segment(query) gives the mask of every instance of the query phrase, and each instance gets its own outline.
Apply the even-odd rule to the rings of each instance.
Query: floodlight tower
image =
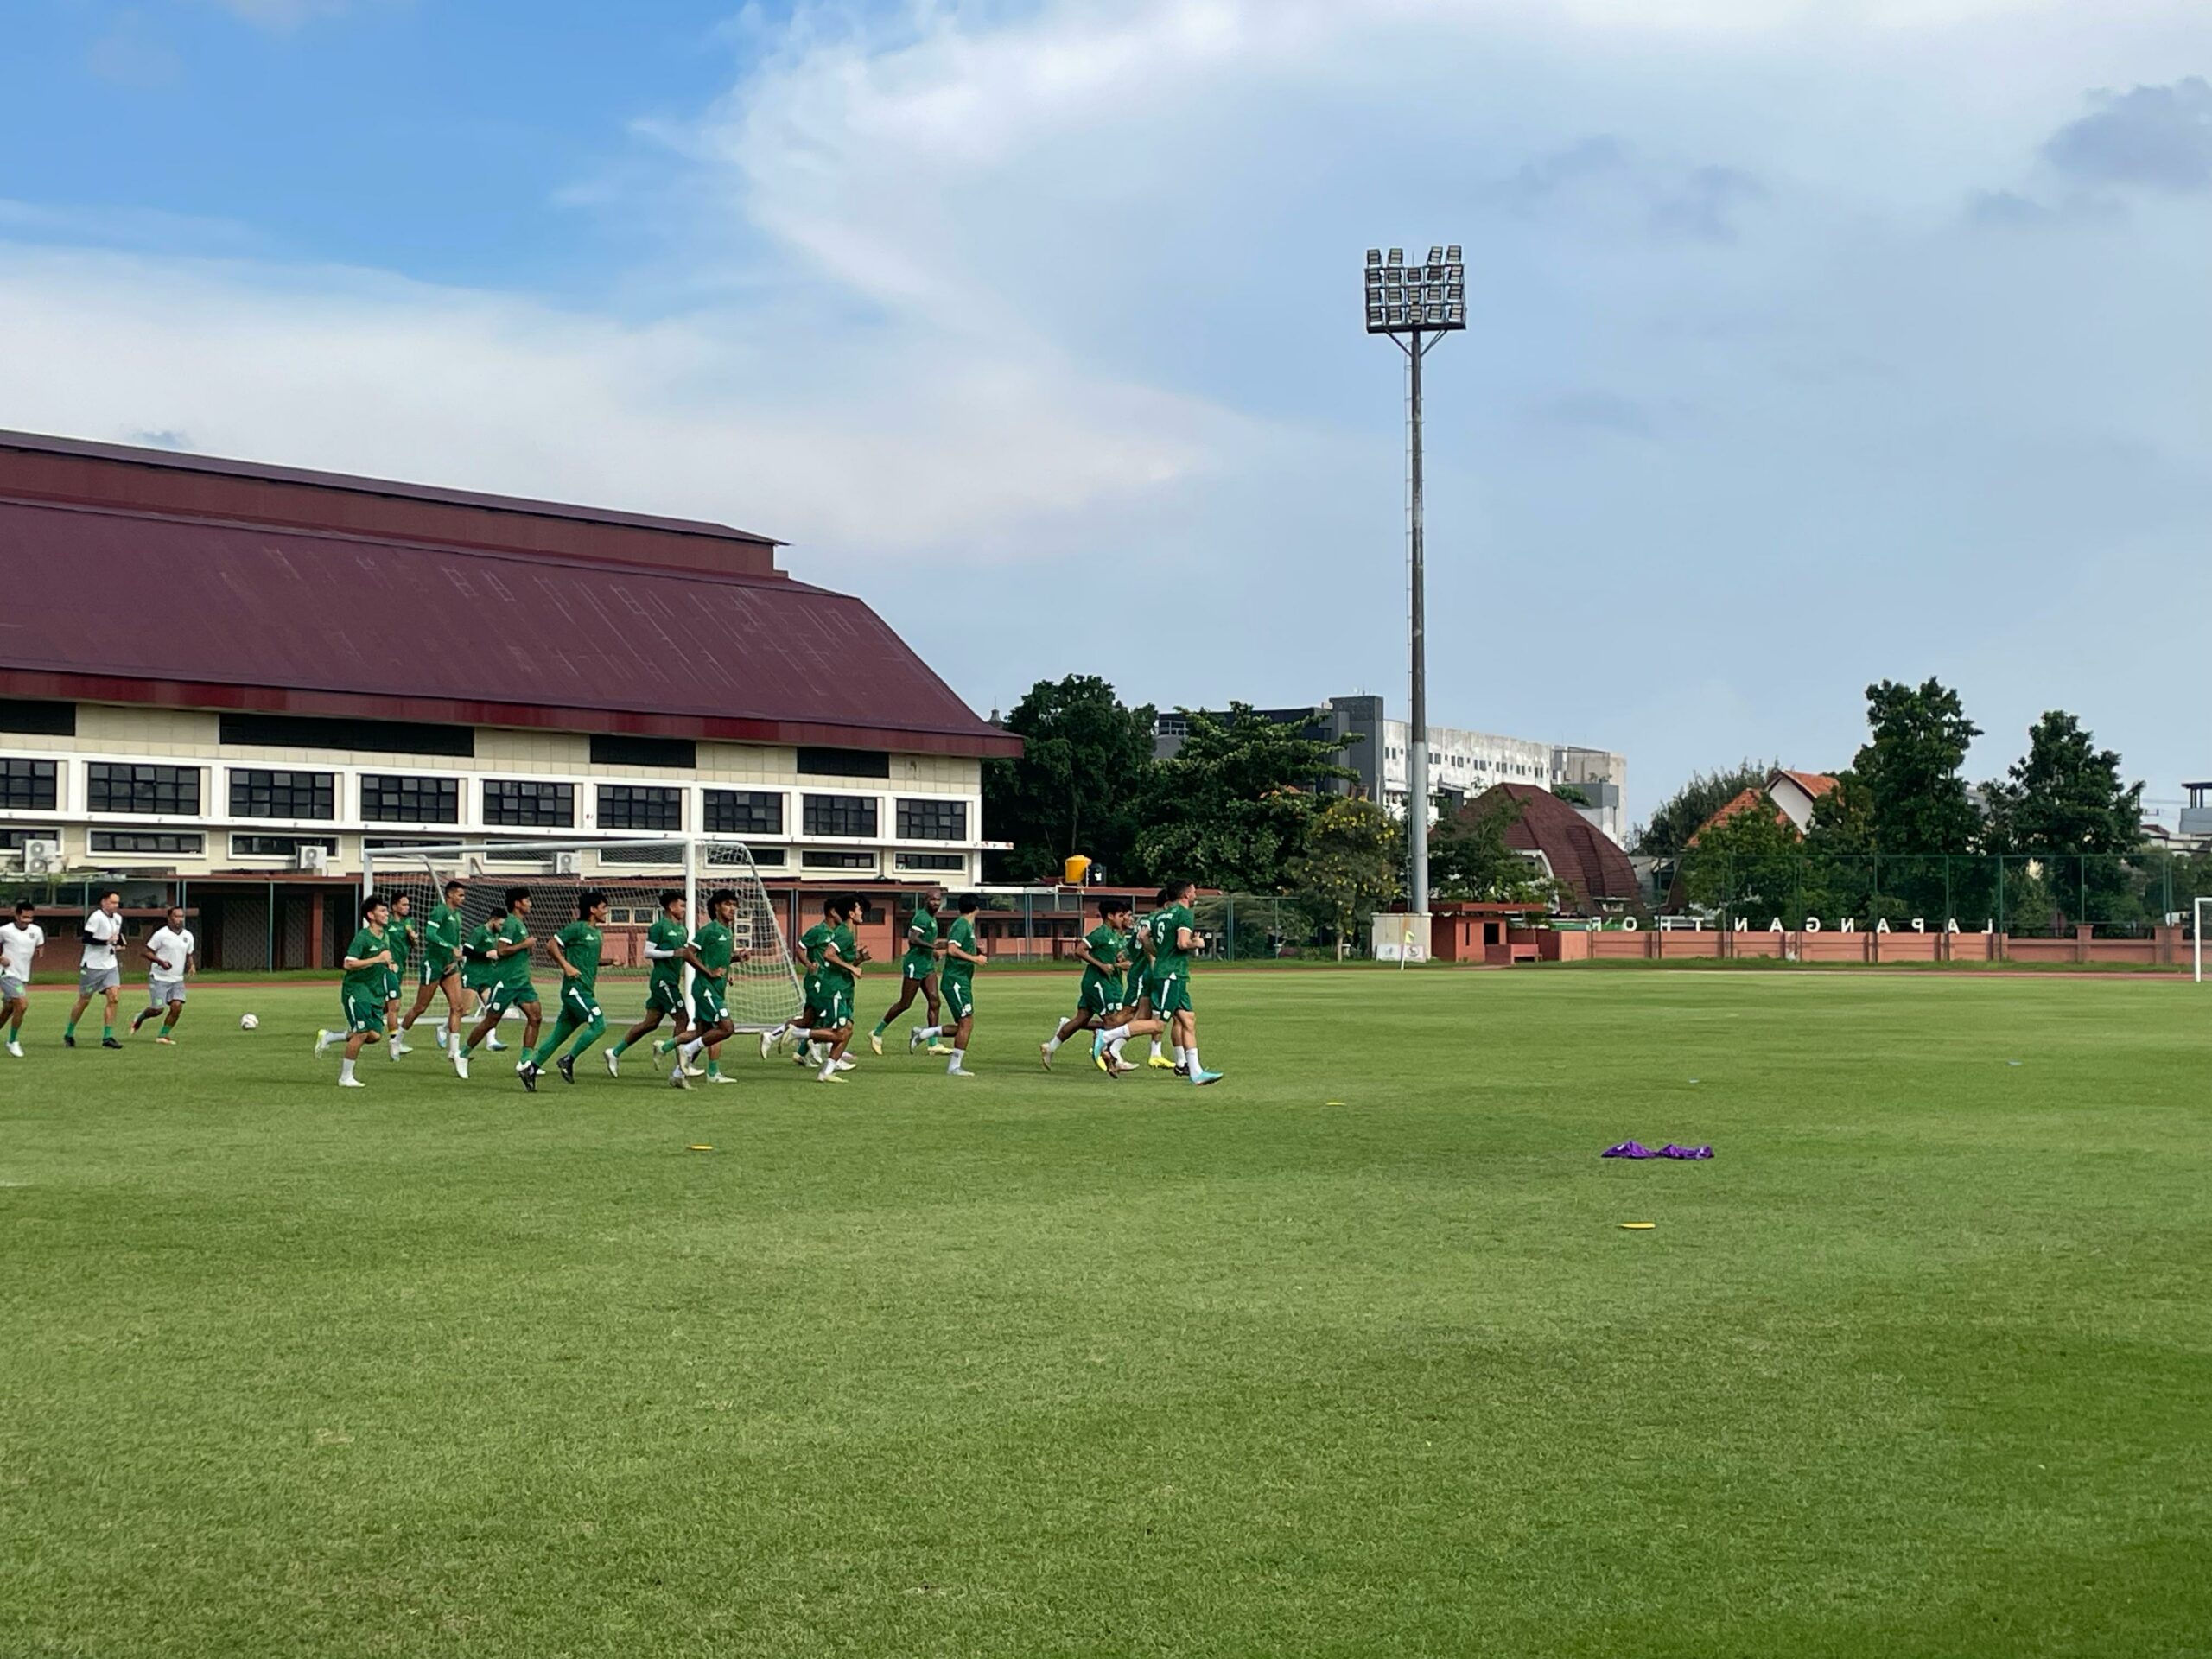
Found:
[[[1407,266],[1402,248],[1366,250],[1364,273],[1367,332],[1387,336],[1405,353],[1408,372],[1409,547],[1410,588],[1410,697],[1408,821],[1409,842],[1408,911],[1424,917],[1429,909],[1428,855],[1429,805],[1425,642],[1425,575],[1421,366],[1424,357],[1446,334],[1465,330],[1463,251],[1459,245],[1431,246],[1426,263]]]

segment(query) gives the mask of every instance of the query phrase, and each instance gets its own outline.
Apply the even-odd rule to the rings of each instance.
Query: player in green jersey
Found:
[[[391,897],[385,938],[391,952],[391,965],[387,976],[385,1027],[388,1058],[394,1060],[412,1051],[404,1043],[399,1007],[418,934],[417,925],[411,918],[411,897],[403,892]]]
[[[854,1033],[853,1007],[858,971],[868,955],[858,944],[852,922],[865,912],[865,900],[856,897],[832,896],[822,901],[823,919],[800,937],[800,949],[808,967],[802,979],[802,1010],[794,1020],[762,1034],[761,1052],[765,1058],[779,1039],[787,1035],[798,1041],[797,1064],[820,1066],[820,1081],[838,1081],[838,1074],[855,1069],[846,1052]]]
[[[939,988],[944,1012],[952,1023],[914,1027],[910,1033],[909,1052],[941,1034],[950,1039],[949,1076],[964,1077],[975,1076],[964,1067],[965,1053],[971,1036],[974,1014],[972,977],[975,968],[985,960],[980,953],[973,918],[981,901],[973,894],[963,894],[957,903],[957,916],[939,940]]]
[[[1179,1070],[1196,1084],[1205,1085],[1219,1081],[1221,1074],[1205,1071],[1198,1058],[1194,1009],[1190,989],[1190,954],[1203,948],[1205,939],[1197,930],[1190,905],[1196,887],[1189,881],[1171,881],[1162,891],[1163,908],[1147,920],[1152,958],[1151,998],[1157,1013],[1169,1020],[1170,1039]]]
[[[1039,1048],[1043,1063],[1048,1071],[1058,1048],[1084,1029],[1101,1030],[1124,1023],[1126,1000],[1122,973],[1133,964],[1128,950],[1131,908],[1127,898],[1109,895],[1097,900],[1100,925],[1077,941],[1076,957],[1084,964],[1076,1010]],[[1094,1042],[1093,1062],[1111,1077],[1120,1069],[1133,1069]]]
[[[531,954],[533,938],[526,922],[532,905],[530,889],[519,887],[508,889],[502,899],[505,918],[492,932],[488,943],[472,934],[471,942],[493,963],[493,977],[485,995],[484,1011],[477,1026],[453,1055],[456,1073],[466,1079],[468,1061],[476,1046],[492,1033],[510,1007],[519,1007],[524,1015],[524,1054],[537,1046],[542,1017],[537,995],[531,979]],[[518,1063],[518,1072],[529,1064],[527,1058]]]
[[[596,979],[604,950],[603,931],[610,905],[606,893],[588,889],[578,896],[578,918],[561,930],[549,943],[549,952],[563,976],[559,998],[560,1014],[551,1034],[525,1058],[524,1068],[518,1074],[525,1090],[534,1093],[543,1066],[572,1033],[576,1033],[573,1046],[558,1058],[557,1068],[564,1081],[573,1085],[576,1058],[605,1032],[605,1022],[596,994]]]
[[[906,950],[900,963],[900,994],[872,1031],[869,1041],[873,1052],[882,1054],[882,1037],[889,1027],[910,1007],[918,991],[925,999],[928,1025],[938,1025],[940,1014],[936,944],[939,929],[938,913],[946,894],[935,888],[919,894],[906,937]]]
[[[645,1016],[603,1053],[610,1076],[618,1076],[620,1054],[658,1028],[664,1018],[673,1020],[670,1042],[680,1046],[689,1030],[683,973],[692,957],[684,893],[678,889],[667,889],[658,894],[660,913],[648,929],[643,947],[650,966]],[[670,1043],[656,1042],[653,1052],[657,1058]]]
[[[708,1055],[707,1077],[713,1083],[734,1082],[720,1071],[720,1045],[734,1032],[734,1023],[727,1008],[726,987],[729,966],[749,958],[749,951],[736,946],[734,931],[740,901],[734,891],[719,888],[709,896],[708,906],[710,918],[691,938],[688,959],[696,969],[691,988],[691,1034],[679,1046],[670,1081],[675,1087],[690,1088],[689,1065],[703,1050]]]
[[[359,907],[362,925],[345,951],[340,993],[346,1024],[343,1033],[319,1029],[314,1053],[319,1058],[342,1036],[345,1046],[339,1081],[340,1087],[365,1087],[355,1075],[356,1062],[363,1046],[383,1033],[386,1001],[386,978],[393,958],[386,933],[391,908],[383,895],[371,893]]]
[[[421,931],[422,956],[417,993],[412,1007],[399,1024],[401,1032],[411,1030],[442,991],[448,1005],[445,1020],[436,1028],[437,1046],[445,1052],[458,1036],[461,1023],[463,991],[461,968],[463,883],[457,880],[445,883],[441,903],[434,907]]]
[[[760,1057],[765,1059],[786,1039],[796,1041],[795,1064],[805,1066],[819,1063],[814,1051],[817,1031],[829,1031],[830,993],[823,977],[824,965],[839,929],[848,922],[849,898],[835,894],[822,900],[822,919],[800,936],[798,948],[805,967],[800,976],[801,1009],[793,1020],[763,1032],[760,1041]]]

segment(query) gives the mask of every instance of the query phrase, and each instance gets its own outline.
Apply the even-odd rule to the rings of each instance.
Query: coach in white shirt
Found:
[[[14,1058],[24,1058],[20,1045],[20,1028],[28,1010],[28,992],[35,963],[42,951],[46,936],[35,921],[35,906],[28,899],[16,901],[10,921],[0,925],[0,1026],[7,1030],[6,1050]]]
[[[130,1028],[133,1033],[156,1014],[167,1014],[156,1041],[163,1044],[173,1044],[175,1029],[184,1009],[187,995],[185,977],[192,969],[197,938],[186,925],[183,907],[172,906],[167,912],[164,925],[149,937],[139,948],[149,964],[149,998],[147,1007],[133,1018]]]
[[[75,1047],[75,1027],[95,994],[105,994],[103,1047],[121,1049],[113,1030],[121,982],[117,947],[124,930],[120,916],[121,893],[112,887],[100,893],[96,910],[87,916],[79,933],[83,946],[79,996],[63,1034],[65,1046]]]

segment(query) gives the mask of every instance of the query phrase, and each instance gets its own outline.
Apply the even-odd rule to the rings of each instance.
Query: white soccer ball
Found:
[[[250,1031],[256,1030],[260,1023],[257,1015],[251,1013],[247,1013],[241,1015],[238,1022],[241,1029]]]

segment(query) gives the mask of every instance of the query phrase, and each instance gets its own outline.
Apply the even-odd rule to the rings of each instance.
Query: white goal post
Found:
[[[2212,906],[2212,896],[2196,896],[2193,900],[2192,926],[2191,930],[2194,975],[2196,982],[2202,983],[2205,977],[2204,939],[2208,906]]]
[[[734,942],[746,959],[732,963],[725,1001],[741,1030],[765,1030],[795,1017],[803,1001],[798,974],[775,909],[745,842],[734,839],[696,836],[392,845],[364,849],[363,894],[407,895],[417,935],[450,880],[463,884],[463,935],[484,921],[512,887],[531,889],[532,967],[546,995],[545,973],[556,973],[545,944],[578,915],[580,895],[596,889],[610,901],[598,988],[612,1026],[630,1017],[630,1001],[641,1011],[648,967],[643,950],[645,932],[659,913],[664,893],[683,893],[686,925],[695,930],[705,920],[705,902],[716,890],[728,889],[739,899]],[[421,963],[419,946],[410,965],[407,996],[411,1000]],[[634,1000],[622,994],[633,984]]]

